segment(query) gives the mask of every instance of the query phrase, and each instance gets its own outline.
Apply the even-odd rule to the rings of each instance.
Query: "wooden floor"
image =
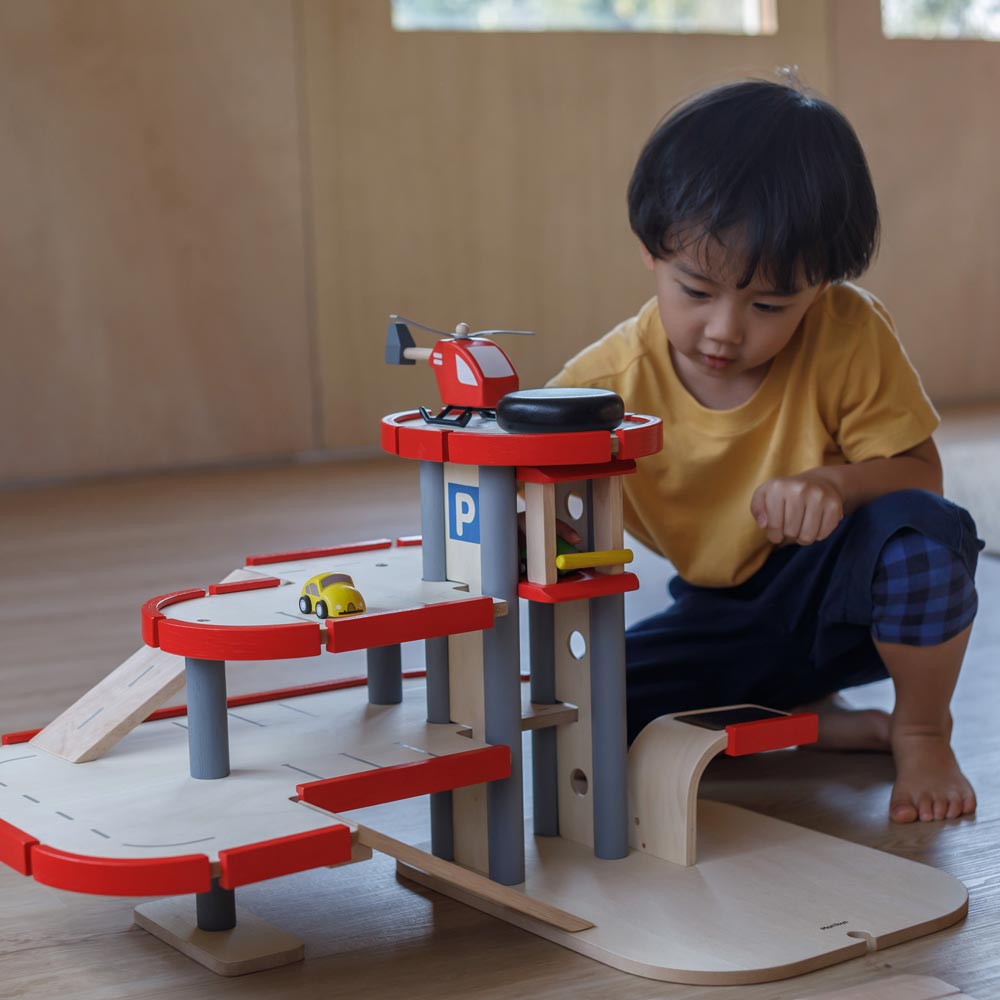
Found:
[[[656,983],[619,973],[442,897],[398,883],[387,858],[339,870],[311,872],[241,890],[241,905],[306,940],[306,963],[237,980],[221,980],[131,925],[132,900],[77,896],[44,887],[5,868],[0,871],[0,996],[97,998],[295,997],[532,998],[798,998],[905,973],[939,977],[981,1000],[1000,996],[1000,682],[994,669],[1000,654],[1000,560],[984,557],[979,578],[981,610],[954,706],[957,750],[981,800],[975,819],[900,827],[885,818],[893,767],[888,756],[783,752],[713,763],[702,786],[703,794],[936,866],[964,880],[971,893],[970,917],[953,929],[798,979],[756,987],[700,988]],[[139,647],[139,605],[150,596],[218,581],[250,554],[420,532],[416,468],[411,462],[389,461],[166,475],[0,495],[0,666],[3,672],[0,732],[41,726]],[[363,672],[363,657],[350,655],[230,668],[230,691],[236,693]],[[658,606],[668,567],[650,554],[642,554],[638,569],[645,588],[628,599],[630,620]],[[891,693],[884,683],[858,692],[857,703],[888,705]]]

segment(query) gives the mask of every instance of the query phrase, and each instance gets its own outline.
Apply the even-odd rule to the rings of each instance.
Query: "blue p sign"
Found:
[[[480,539],[479,512],[478,502],[479,496],[479,487],[453,483],[448,483],[449,536],[454,539],[479,545]]]

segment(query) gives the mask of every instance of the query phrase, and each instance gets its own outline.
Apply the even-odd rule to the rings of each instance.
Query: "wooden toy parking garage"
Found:
[[[696,800],[700,777],[711,758],[792,746],[815,738],[815,719],[735,705],[658,719],[625,749],[624,594],[639,584],[627,567],[622,520],[622,480],[662,444],[659,421],[639,414],[600,415],[607,401],[588,393],[538,393],[504,397],[497,419],[475,412],[464,422],[427,422],[417,410],[393,414],[381,422],[384,450],[419,464],[422,537],[362,542],[303,552],[256,556],[219,585],[152,598],[141,610],[145,647],[41,732],[8,735],[0,752],[0,858],[26,876],[69,891],[164,898],[137,907],[136,923],[222,975],[244,974],[303,958],[302,944],[235,905],[240,886],[312,868],[365,862],[375,850],[395,857],[403,876],[626,972],[666,981],[711,984],[760,982],[795,975],[946,927],[965,915],[968,895],[959,881],[930,868],[734,807]],[[227,700],[225,663],[313,656],[366,649],[368,676],[354,684],[322,683]],[[318,619],[297,607],[302,583],[323,572],[349,574],[366,599],[363,614]],[[387,804],[426,796],[431,843],[406,843]],[[572,520],[587,544],[558,571],[556,519]],[[402,678],[400,642],[425,641],[426,677]],[[519,597],[527,602],[531,694],[521,677]],[[521,747],[523,730],[531,730],[532,803],[526,808]],[[526,505],[525,571],[518,565],[517,494],[521,488]],[[187,711],[155,711],[187,682]],[[591,429],[568,429],[555,418],[569,405],[572,426]]]

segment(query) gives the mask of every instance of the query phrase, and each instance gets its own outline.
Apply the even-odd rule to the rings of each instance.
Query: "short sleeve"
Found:
[[[909,360],[887,316],[879,308],[869,310],[864,327],[853,331],[856,341],[848,363],[838,411],[839,418],[835,436],[841,451],[850,463],[893,456],[914,447],[930,437],[939,424],[939,418],[924,390],[919,376]]]

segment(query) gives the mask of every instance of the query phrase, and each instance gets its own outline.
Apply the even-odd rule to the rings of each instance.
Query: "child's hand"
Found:
[[[844,516],[843,497],[833,484],[819,476],[811,476],[808,472],[800,475],[771,479],[760,485],[751,497],[750,510],[758,525],[766,531],[768,539],[776,544],[786,541],[807,545],[828,537]]]

